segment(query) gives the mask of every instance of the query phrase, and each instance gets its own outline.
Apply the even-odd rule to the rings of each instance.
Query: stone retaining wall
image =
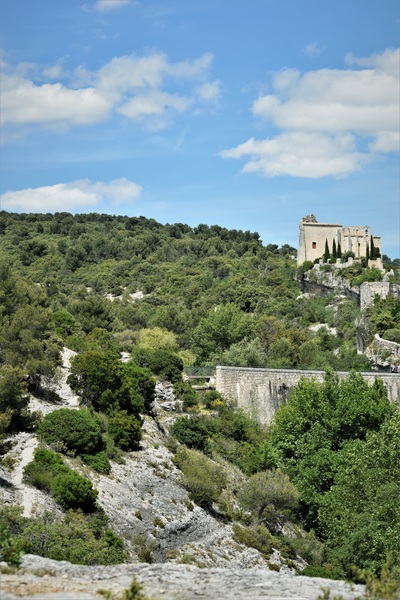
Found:
[[[314,378],[319,381],[324,380],[325,372],[321,371],[308,371],[281,369],[262,369],[216,366],[216,390],[222,394],[225,398],[233,402],[235,406],[245,411],[262,424],[270,424],[274,417],[276,410],[287,401],[288,392],[299,383],[301,377]],[[371,386],[376,377],[382,379],[388,392],[390,402],[400,404],[400,374],[384,373],[362,373],[363,377]],[[340,371],[339,376],[346,377],[349,373]]]

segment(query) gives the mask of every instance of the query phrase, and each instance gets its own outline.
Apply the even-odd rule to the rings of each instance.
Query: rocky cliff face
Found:
[[[99,493],[97,502],[104,510],[114,531],[124,539],[132,562],[138,562],[144,556],[156,562],[186,562],[211,567],[267,567],[267,562],[258,551],[232,541],[232,528],[191,502],[187,492],[180,483],[180,471],[172,462],[173,453],[167,448],[169,439],[168,427],[182,410],[182,403],[175,398],[170,383],[157,383],[156,396],[151,415],[144,418],[141,450],[125,454],[123,463],[112,462],[112,470],[109,476],[100,475],[83,464],[79,466],[82,474],[89,478]],[[20,433],[11,439],[13,446],[8,455],[9,461],[15,463],[11,471],[0,465],[0,498],[3,503],[23,505],[25,516],[46,511],[56,514],[61,512],[50,496],[22,482],[23,467],[32,460],[34,451],[39,442],[33,433]],[[61,403],[55,404],[31,398],[30,406],[31,410],[39,410],[44,414],[60,408],[77,409],[78,401],[66,382],[69,370],[71,351],[65,350],[63,354],[63,366],[61,375],[56,384],[57,391],[62,399]],[[77,468],[77,463],[71,464],[72,468]]]
[[[98,502],[108,516],[111,527],[124,539],[130,555],[130,564],[107,567],[85,567],[29,555],[23,558],[21,569],[11,572],[3,566],[0,582],[2,600],[30,599],[43,600],[92,600],[100,597],[97,591],[102,590],[103,596],[114,600],[122,590],[128,588],[133,576],[144,585],[144,592],[155,600],[187,600],[200,597],[209,600],[285,598],[296,597],[316,599],[324,587],[347,600],[360,596],[360,590],[339,582],[295,576],[294,570],[284,565],[279,552],[274,551],[268,561],[257,551],[233,540],[232,526],[192,503],[180,482],[181,474],[172,460],[168,428],[182,409],[181,402],[176,399],[170,384],[158,383],[151,416],[145,416],[143,438],[140,451],[125,454],[123,463],[113,463],[110,476],[101,476],[83,465],[77,466],[99,491]],[[38,441],[33,434],[21,433],[12,438],[13,446],[8,455],[8,464],[15,463],[12,469],[0,466],[0,497],[2,504],[22,504],[26,517],[35,512],[51,511],[54,515],[62,514],[51,497],[22,482],[23,467],[31,460]],[[64,407],[76,410],[78,402],[66,382],[71,352],[66,350],[63,355],[64,363],[57,390],[62,399],[58,405],[31,398],[31,408],[45,413]],[[233,468],[231,476],[240,486],[242,474]],[[299,557],[298,566],[306,566]],[[143,557],[152,564],[142,564]],[[270,569],[275,566],[280,572]]]

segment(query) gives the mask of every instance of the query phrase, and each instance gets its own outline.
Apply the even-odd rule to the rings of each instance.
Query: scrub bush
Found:
[[[84,513],[93,512],[96,508],[96,499],[98,494],[97,490],[93,489],[91,482],[74,471],[71,470],[70,472],[58,475],[52,482],[52,490],[54,498],[65,510],[72,509],[81,509]]]
[[[61,409],[50,413],[45,416],[38,429],[38,433],[47,443],[52,444],[62,443],[62,449],[78,453],[90,454],[101,448],[102,443],[100,427],[98,423],[90,414],[87,410],[79,410]]]
[[[111,465],[108,459],[106,452],[102,451],[95,454],[88,454],[80,455],[84,463],[99,473],[106,475],[110,473],[111,469]]]
[[[139,420],[134,415],[130,415],[125,411],[119,411],[111,416],[108,423],[108,432],[114,441],[115,445],[124,451],[134,450],[138,450],[141,438],[141,425]]]

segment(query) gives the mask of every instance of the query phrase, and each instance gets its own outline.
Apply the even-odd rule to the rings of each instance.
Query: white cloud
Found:
[[[375,53],[369,57],[363,58],[354,57],[350,52],[346,57],[346,63],[350,65],[355,65],[367,67],[371,67],[377,70],[397,78],[399,77],[400,59],[400,49],[388,49],[381,53]]]
[[[130,4],[130,0],[97,0],[93,6],[94,9],[100,12],[108,12],[122,7]]]
[[[191,103],[190,99],[170,94],[156,90],[151,90],[146,93],[138,94],[118,109],[119,113],[132,119],[137,119],[148,123],[150,127],[158,129],[163,128],[166,124],[169,116],[169,112],[173,110],[180,112],[187,110]]]
[[[65,123],[69,125],[88,125],[102,120],[107,117],[111,109],[111,104],[92,87],[75,90],[67,88],[59,83],[51,84],[35,85],[32,81],[17,77],[4,75],[2,84],[1,97],[1,118],[2,124],[12,123],[17,124],[52,124]]]
[[[321,53],[321,49],[317,43],[313,42],[314,43],[310,43],[304,48],[304,52],[307,56],[312,57],[319,55]]]
[[[344,134],[332,137],[317,133],[293,132],[288,132],[267,140],[256,140],[252,138],[237,147],[221,153],[223,158],[236,158],[251,157],[242,169],[246,173],[257,172],[270,177],[282,175],[288,175],[296,177],[315,178],[331,175],[341,177],[360,169],[368,160],[368,156],[355,151],[354,137],[348,134]]]
[[[69,183],[62,183],[51,186],[46,186],[15,191],[8,191],[0,197],[0,202],[3,210],[29,212],[47,212],[70,211],[96,205],[107,199],[117,204],[132,202],[139,197],[142,191],[141,186],[124,178],[113,180],[107,184],[102,182],[92,183],[89,179],[79,180]]]
[[[49,126],[63,126],[90,125],[119,114],[131,119],[140,121],[151,127],[163,127],[168,124],[173,113],[183,112],[198,103],[214,102],[219,92],[219,82],[207,80],[213,57],[209,52],[196,59],[172,63],[165,54],[155,52],[144,56],[135,55],[115,57],[95,72],[91,72],[82,67],[77,67],[68,82],[43,83],[43,75],[47,78],[61,76],[66,80],[66,75],[59,65],[42,70],[36,65],[21,63],[13,67],[5,65],[1,98],[2,124],[37,124]],[[193,84],[200,83],[197,88]]]
[[[57,64],[53,66],[43,69],[43,74],[46,78],[51,79],[58,79],[62,77],[63,75],[63,69],[61,64]]]
[[[285,175],[308,177],[339,176],[351,173],[359,169],[379,152],[399,151],[399,50],[389,50],[360,60],[348,55],[346,62],[372,68],[351,69],[343,70],[323,69],[302,74],[298,70],[288,69],[276,74],[272,80],[273,94],[262,95],[253,102],[252,113],[282,131],[275,138],[259,141],[251,140],[233,149],[224,151],[221,156],[239,158],[250,155],[251,159],[244,167],[244,172],[259,171],[268,176]],[[368,154],[357,149],[368,140]],[[310,144],[318,149],[316,154]]]
[[[213,101],[217,101],[220,96],[220,81],[210,81],[212,82],[207,82],[197,87],[196,87],[195,91],[198,97],[202,100],[208,102]]]
[[[370,149],[375,152],[395,152],[400,150],[400,132],[388,131],[382,131],[377,134],[374,142],[370,144]]]

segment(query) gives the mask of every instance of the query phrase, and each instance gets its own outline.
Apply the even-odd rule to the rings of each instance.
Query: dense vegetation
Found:
[[[6,437],[20,430],[36,430],[42,445],[25,469],[25,481],[50,493],[65,513],[64,519],[26,519],[16,510],[0,510],[0,550],[13,558],[18,553],[10,541],[11,533],[23,550],[79,562],[119,562],[126,557],[122,541],[110,529],[96,502],[97,493],[89,481],[67,465],[86,466],[106,475],[111,471],[110,460],[121,460],[122,453],[140,448],[142,416],[151,410],[156,377],[171,381],[188,414],[177,419],[170,432],[177,441],[175,460],[192,500],[223,519],[233,521],[236,539],[260,550],[267,558],[275,547],[290,561],[300,553],[320,575],[356,577],[353,567],[380,572],[388,556],[399,561],[400,515],[398,504],[400,488],[399,412],[389,405],[383,388],[377,384],[370,388],[355,374],[339,382],[331,370],[368,369],[368,359],[357,353],[355,332],[360,310],[354,301],[341,297],[312,297],[302,294],[299,282],[306,266],[297,270],[294,247],[261,244],[258,234],[202,225],[193,229],[184,224],[162,225],[151,219],[61,213],[41,215],[2,213],[0,220],[0,456],[10,449]],[[329,370],[324,383],[302,382],[292,394],[290,403],[279,411],[272,427],[268,432],[245,415],[231,410],[216,392],[198,396],[182,378],[184,366],[213,365],[217,362],[228,365]],[[43,418],[28,411],[29,393],[53,402],[59,398],[47,385],[56,373],[63,345],[76,351],[68,381],[81,400],[81,410],[56,410]],[[400,341],[400,299],[377,300],[365,315],[371,337],[375,333],[394,341]],[[356,265],[343,273],[354,285],[382,275]],[[120,360],[123,352],[131,354],[128,363]],[[397,261],[386,261],[389,267],[398,267]],[[234,481],[231,469],[236,469],[238,479]]]

